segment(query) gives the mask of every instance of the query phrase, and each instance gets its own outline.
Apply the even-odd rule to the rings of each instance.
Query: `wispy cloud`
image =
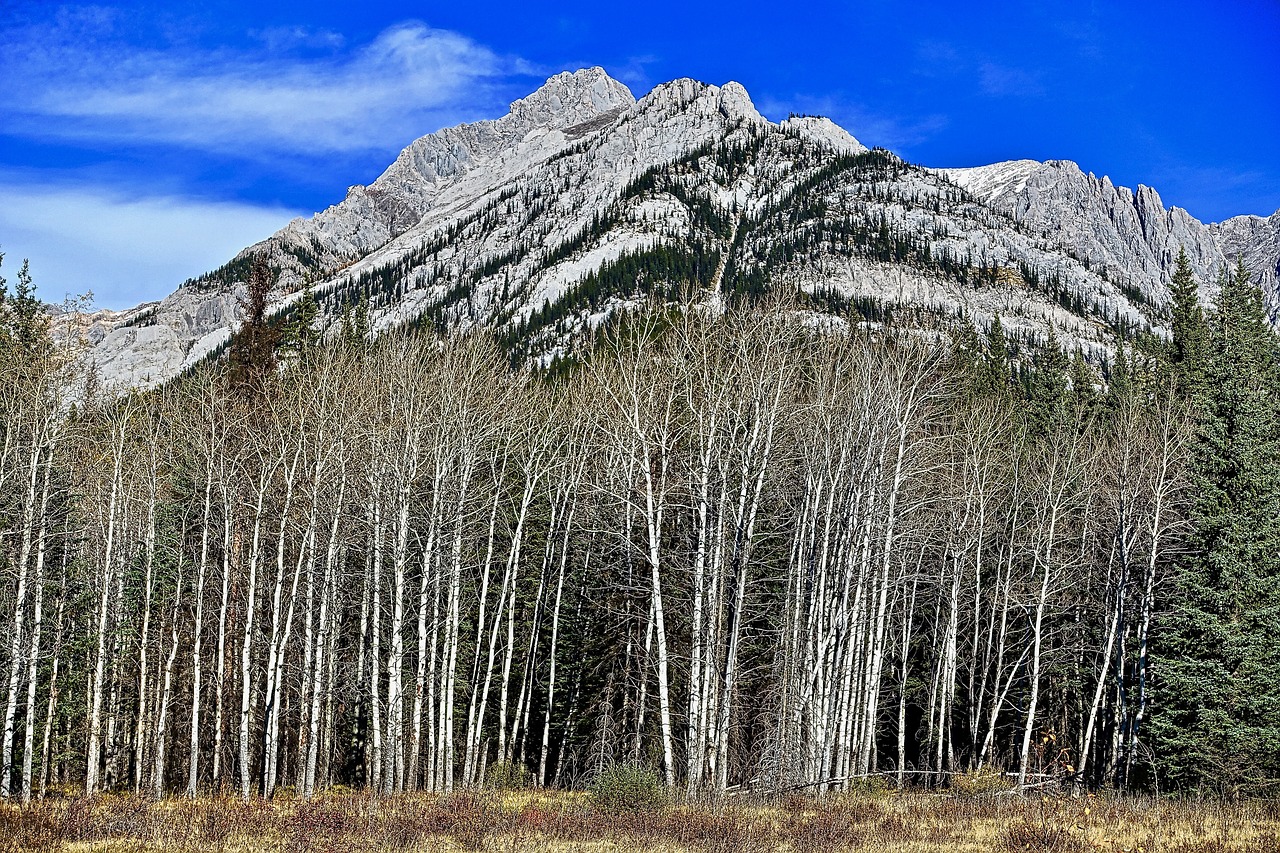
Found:
[[[1034,97],[1043,95],[1045,90],[1040,73],[983,61],[978,70],[980,87],[985,94],[996,96],[1013,96]]]
[[[131,197],[104,188],[68,187],[13,182],[0,178],[0,251],[4,252],[6,269],[29,257],[38,293],[46,302],[60,302],[65,295],[94,291],[102,307],[121,308],[164,296],[184,280],[219,266],[245,247],[268,236],[297,215],[297,211],[225,201],[209,201],[173,196]]]
[[[926,76],[936,76],[952,73],[965,65],[964,55],[952,43],[935,39],[925,39],[918,43],[915,50],[916,60],[914,66],[915,73]]]
[[[504,57],[458,33],[411,21],[389,28],[365,45],[347,45],[340,33],[281,27],[254,33],[257,43],[238,49],[199,49],[186,44],[167,49],[137,49],[116,34],[110,16],[79,18],[16,28],[0,37],[0,76],[7,81],[0,94],[0,131],[34,138],[170,145],[245,157],[270,152],[332,153],[401,146],[420,134],[494,108],[507,93],[503,84],[523,69],[519,59]]]
[[[1258,169],[1241,169],[1219,164],[1192,165],[1184,161],[1166,159],[1155,165],[1151,182],[1161,190],[1162,199],[1167,206],[1175,205],[1186,208],[1193,215],[1205,222],[1219,221],[1243,214],[1267,216],[1272,213],[1272,206],[1280,188],[1280,183]]]
[[[924,141],[946,126],[947,120],[943,114],[932,114],[912,119],[880,113],[863,105],[835,95],[819,96],[799,94],[789,97],[764,96],[755,103],[761,113],[775,120],[784,118],[791,113],[823,115],[833,120],[865,145],[885,147],[901,154]]]
[[[299,25],[295,26],[265,28],[251,31],[250,36],[261,42],[270,51],[291,50],[299,47],[313,49],[336,49],[344,46],[347,40],[341,33],[326,29],[316,29]]]
[[[1045,77],[1043,70],[1018,67],[994,61],[980,54],[972,55],[960,50],[950,42],[926,39],[916,44],[913,70],[916,75],[928,78],[957,78],[973,81],[978,91],[989,97],[1038,97],[1046,94]]]

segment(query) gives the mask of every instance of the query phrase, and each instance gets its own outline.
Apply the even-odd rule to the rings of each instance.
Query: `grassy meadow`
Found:
[[[923,791],[844,794],[820,798],[792,795],[764,800],[745,796],[718,803],[688,803],[638,810],[606,806],[588,794],[560,792],[465,792],[446,795],[408,794],[381,797],[337,790],[303,803],[284,794],[269,802],[215,797],[158,801],[127,796],[51,799],[25,806],[0,805],[0,851],[154,851],[252,853],[375,853],[394,851],[684,851],[691,853],[831,853],[857,850],[914,853],[938,851],[1111,851],[1133,853],[1280,850],[1280,804],[1256,802],[1226,803],[1060,795],[1023,797],[985,793],[966,796]]]

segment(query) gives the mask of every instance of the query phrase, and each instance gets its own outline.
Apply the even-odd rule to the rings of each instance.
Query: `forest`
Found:
[[[339,784],[375,792],[452,791],[515,778],[541,788],[579,788],[609,767],[641,765],[688,798],[742,791],[840,791],[876,775],[897,786],[942,786],[962,774],[1004,772],[1017,783],[1154,792],[1260,793],[1280,777],[1280,343],[1242,266],[1221,275],[1213,304],[1202,307],[1184,255],[1171,285],[1170,336],[1120,340],[1110,363],[1092,366],[1049,340],[1015,352],[996,321],[983,333],[962,318],[950,332],[824,320],[767,297],[719,313],[695,302],[652,306],[612,326],[567,370],[515,369],[490,334],[416,330],[371,337],[352,322],[325,336],[310,315],[274,324],[265,313],[266,271],[253,271],[247,322],[222,360],[147,393],[101,388],[71,339],[53,335],[24,268],[13,294],[0,286],[0,693],[4,708],[0,796],[26,801],[56,792],[309,797]]]

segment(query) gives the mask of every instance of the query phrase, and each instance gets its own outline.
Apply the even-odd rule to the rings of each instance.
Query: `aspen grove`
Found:
[[[0,794],[24,800],[58,790],[270,796],[287,787],[303,798],[338,784],[383,791],[459,789],[525,773],[536,786],[576,787],[612,763],[648,764],[671,788],[695,797],[737,788],[839,790],[875,773],[901,784],[936,784],[956,773],[997,770],[1025,783],[1056,777],[1091,786],[1160,787],[1160,763],[1148,739],[1150,647],[1190,518],[1193,415],[1162,352],[1123,345],[1104,375],[1050,342],[1015,358],[999,327],[940,335],[814,321],[793,307],[760,305],[717,313],[685,304],[616,321],[571,369],[521,370],[484,334],[283,335],[147,393],[108,394],[53,340],[7,338],[0,366],[0,587],[5,710]]]

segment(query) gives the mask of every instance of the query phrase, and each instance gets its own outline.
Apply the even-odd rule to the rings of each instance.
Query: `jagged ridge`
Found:
[[[687,79],[661,85],[637,102],[626,87],[596,68],[557,75],[500,119],[449,128],[414,141],[372,185],[352,187],[343,201],[309,219],[299,219],[215,271],[187,284],[132,324],[100,329],[92,355],[108,384],[161,382],[225,347],[237,322],[237,293],[253,259],[264,255],[280,277],[276,311],[287,313],[303,287],[311,286],[329,323],[356,301],[366,300],[377,329],[428,319],[440,325],[492,327],[518,357],[546,360],[569,351],[618,308],[648,297],[700,289],[708,300],[752,296],[780,287],[793,289],[814,308],[850,310],[873,322],[894,314],[926,322],[966,315],[982,325],[998,312],[1015,340],[1039,341],[1052,324],[1065,341],[1103,358],[1118,331],[1161,326],[1168,297],[1166,283],[1177,248],[1185,246],[1206,288],[1226,260],[1241,254],[1276,306],[1280,218],[1241,217],[1208,227],[1178,208],[1166,209],[1152,188],[1128,191],[1064,161],[1017,161],[970,169],[929,170],[866,147],[827,119],[800,116],[775,124],[762,117],[738,83],[715,87]]]

